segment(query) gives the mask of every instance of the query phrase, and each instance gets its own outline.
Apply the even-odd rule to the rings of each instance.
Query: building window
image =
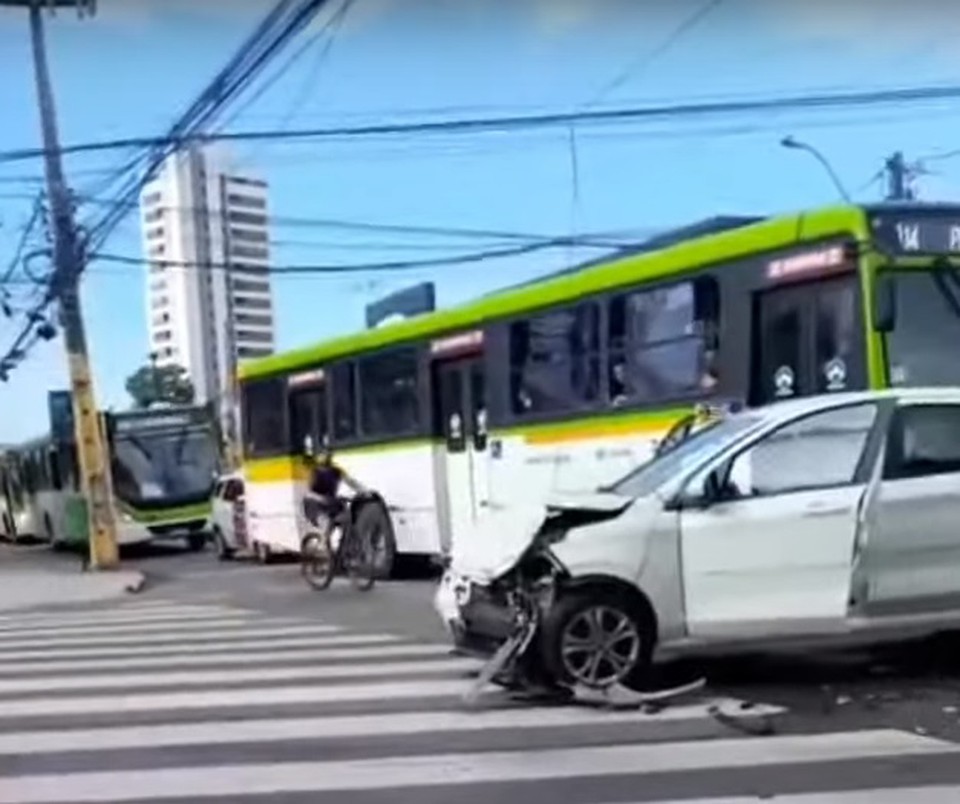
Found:
[[[251,265],[243,263],[231,262],[231,268],[235,273],[249,276],[266,277],[270,272],[269,266],[264,265]]]
[[[266,227],[268,220],[267,215],[240,211],[229,211],[227,218],[229,222],[234,223]]]
[[[264,248],[259,248],[240,245],[233,245],[231,242],[230,251],[231,256],[240,257],[244,257],[252,259],[260,259],[264,260],[268,259],[268,250]]]
[[[268,187],[265,181],[250,178],[235,176],[229,176],[228,178],[229,182],[233,184],[250,186],[262,188]]]
[[[609,378],[611,402],[615,405],[631,403],[654,403],[700,396],[713,390],[717,382],[716,352],[719,315],[719,296],[716,281],[711,277],[703,277],[694,281],[625,294],[612,299],[609,308]]]
[[[151,283],[150,288],[151,292],[161,292],[165,290],[167,286],[165,280],[158,280]]]
[[[514,413],[521,415],[554,414],[581,409],[598,401],[600,394],[599,345],[599,307],[594,301],[542,314],[531,319],[515,322],[510,326],[511,384]]]
[[[151,246],[148,253],[152,256],[160,256],[164,254],[166,250],[164,243],[158,243]]]
[[[402,348],[364,358],[358,362],[358,367],[361,409],[361,428],[364,435],[375,437],[398,436],[415,432],[419,423],[419,409],[417,388],[418,364],[416,348]]]
[[[235,309],[262,310],[268,310],[272,308],[272,301],[268,298],[259,298],[237,297],[233,299],[233,305]],[[264,291],[269,290],[267,286],[257,285],[258,289],[262,287]],[[236,286],[238,282],[233,282],[233,290],[239,290]]]
[[[264,230],[252,230],[236,229],[230,228],[229,233],[230,241],[237,241],[253,243],[266,243],[268,239],[267,234]]]
[[[267,332],[252,330],[240,330],[238,329],[235,336],[238,341],[245,341],[249,343],[273,343],[273,336],[271,332]]]
[[[147,230],[147,239],[152,240],[162,238],[164,235],[164,229],[161,225],[161,227],[157,227]]]
[[[256,326],[273,327],[273,320],[271,315],[243,313],[235,313],[234,318],[236,323]]]
[[[160,202],[162,198],[162,194],[159,192],[153,192],[149,194],[144,196],[142,202],[144,206],[152,206]]]
[[[268,348],[264,348],[247,346],[239,346],[237,349],[237,357],[243,359],[253,359],[262,357],[266,357],[272,354],[272,350]]]
[[[266,200],[261,197],[256,197],[233,193],[228,193],[227,198],[228,205],[256,209],[266,209]]]
[[[235,279],[232,283],[233,290],[237,292],[244,292],[269,293],[269,284],[265,282],[239,280]]]
[[[159,309],[167,306],[169,301],[168,297],[164,296],[160,296],[155,298],[151,301],[151,309]]]
[[[144,214],[143,218],[146,223],[154,223],[162,219],[165,211],[161,206],[160,208],[151,209]]]
[[[172,340],[172,332],[169,330],[162,330],[153,333],[153,340],[158,343],[164,343]]]

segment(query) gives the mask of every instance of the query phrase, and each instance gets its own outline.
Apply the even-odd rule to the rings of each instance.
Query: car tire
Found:
[[[376,579],[389,579],[393,574],[396,564],[396,541],[391,519],[388,512],[383,505],[377,502],[371,502],[362,506],[358,512],[353,526],[363,539],[369,538],[374,550],[374,561],[373,574]]]
[[[207,534],[204,532],[196,532],[190,534],[187,538],[187,543],[189,551],[195,553],[203,551],[206,547],[207,543]]]
[[[573,591],[561,596],[544,618],[539,641],[539,652],[544,668],[554,681],[567,686],[583,686],[593,689],[602,689],[618,684],[634,688],[642,683],[649,672],[655,640],[655,627],[651,614],[629,596],[614,589],[601,587],[580,591]]]
[[[220,561],[228,561],[233,559],[235,555],[235,551],[227,545],[225,538],[220,529],[215,527],[213,532],[213,536],[216,546],[217,552],[217,556]]]

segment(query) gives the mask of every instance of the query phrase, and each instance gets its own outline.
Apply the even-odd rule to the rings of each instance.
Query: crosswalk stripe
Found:
[[[0,631],[0,645],[9,640],[34,635],[38,637],[54,639],[60,636],[87,636],[91,641],[98,640],[103,635],[132,633],[143,634],[154,632],[162,632],[178,634],[186,631],[228,629],[264,625],[263,619],[233,615],[202,620],[189,620],[172,623],[168,622],[107,623],[81,626],[50,626],[39,628],[23,628],[14,630]],[[286,621],[287,626],[295,621]]]
[[[315,643],[311,640],[298,648],[257,653],[246,651],[234,651],[222,653],[130,657],[124,652],[113,658],[78,659],[53,662],[48,661],[0,662],[0,679],[27,674],[71,673],[94,670],[127,670],[177,666],[241,665],[271,663],[286,661],[331,661],[450,655],[451,649],[448,644],[378,644],[353,647],[312,647]]]
[[[760,801],[770,801],[774,804],[904,804],[904,802],[914,802],[918,804],[956,804],[960,799],[960,786],[931,785],[918,787],[902,787],[889,789],[866,789],[779,795],[767,797],[748,796],[684,799],[680,802],[675,799],[658,801],[646,801],[641,804],[756,804]]]
[[[0,668],[9,661],[36,659],[50,660],[95,657],[173,656],[186,653],[193,655],[204,654],[221,654],[242,650],[254,653],[268,653],[280,648],[292,648],[308,646],[341,646],[401,642],[400,638],[394,635],[382,634],[359,634],[355,633],[331,636],[267,639],[263,638],[239,639],[227,641],[213,640],[187,645],[168,643],[114,647],[92,647],[83,645],[58,648],[51,647],[22,650],[0,650]]]
[[[215,622],[225,619],[254,618],[258,615],[245,612],[227,610],[222,612],[187,612],[175,614],[158,614],[147,617],[126,617],[104,618],[94,616],[69,621],[55,620],[30,623],[9,624],[0,626],[0,636],[13,635],[19,632],[44,633],[51,631],[66,631],[84,628],[106,628],[163,625],[170,627],[178,627],[182,624],[193,623]]]
[[[23,613],[12,615],[0,616],[0,627],[21,627],[25,625],[63,624],[95,622],[122,621],[144,621],[152,619],[172,619],[214,616],[222,616],[229,613],[235,614],[242,610],[223,606],[187,606],[155,607],[148,609],[119,608],[115,609],[87,610],[83,612],[71,611],[53,613],[46,612]]]
[[[280,704],[300,704],[369,701],[378,703],[388,699],[452,697],[462,694],[465,688],[465,679],[446,680],[438,679],[373,683],[355,685],[305,686],[289,686],[270,688],[258,688],[254,694],[249,689],[117,694],[57,698],[39,697],[0,701],[0,720],[37,716],[56,716],[107,713],[153,712],[178,709],[189,710],[236,707],[261,707]]]
[[[175,641],[179,643],[192,642],[228,641],[237,637],[270,639],[296,635],[306,636],[339,633],[342,629],[331,625],[298,625],[294,626],[279,626],[251,627],[241,631],[234,631],[228,634],[216,629],[209,629],[197,633],[183,634],[173,630],[158,634],[126,634],[114,636],[107,635],[94,637],[76,636],[66,636],[48,637],[42,635],[32,638],[0,639],[0,659],[9,649],[24,648],[83,646],[87,644],[110,645],[157,643]]]
[[[328,679],[373,678],[382,676],[461,672],[479,669],[482,663],[473,658],[439,658],[430,660],[280,667],[245,669],[231,669],[175,671],[162,672],[66,676],[54,678],[0,679],[0,695],[24,694],[46,692],[163,687],[175,688],[189,686],[225,685],[246,682],[295,681]]]
[[[0,734],[0,755],[19,755],[74,751],[90,752],[139,748],[164,748],[213,744],[223,745],[280,741],[335,739],[433,733],[476,732],[488,730],[570,728],[593,726],[621,726],[646,723],[659,727],[666,721],[698,720],[709,717],[709,708],[717,707],[724,711],[735,711],[737,702],[727,699],[715,699],[704,703],[673,707],[653,715],[638,710],[616,711],[570,707],[533,707],[469,711],[449,710],[290,718],[212,721],[194,723],[84,729],[48,730]],[[774,707],[760,707],[753,714],[774,714],[781,711]]]
[[[806,765],[829,761],[960,753],[960,746],[896,731],[879,730],[841,734],[771,737],[762,741],[724,740],[517,751],[439,754],[336,761],[260,763],[163,769],[146,769],[19,776],[6,778],[0,790],[0,804],[49,804],[63,801],[66,794],[72,802],[142,801],[161,796],[166,800],[197,799],[206,796],[243,796],[303,792],[342,792],[437,786],[461,787],[470,784],[569,779],[579,777],[631,776],[719,768],[740,768],[776,765]]]

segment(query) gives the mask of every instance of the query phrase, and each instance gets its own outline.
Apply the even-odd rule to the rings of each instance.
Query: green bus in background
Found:
[[[209,536],[212,489],[221,462],[218,429],[210,406],[156,407],[150,410],[100,414],[109,454],[112,497],[119,544],[125,545],[185,539],[191,549],[201,550]],[[6,450],[0,471],[3,488],[19,489],[22,502],[19,521],[11,517],[15,536],[49,541],[53,546],[80,545],[88,541],[87,506],[83,494],[67,394],[51,393],[51,429],[46,436]]]
[[[299,548],[298,496],[305,475],[298,457],[305,442],[330,441],[348,471],[382,494],[390,553],[443,553],[491,511],[510,506],[538,505],[553,493],[597,489],[649,458],[669,430],[702,403],[758,405],[799,396],[903,385],[960,385],[960,206],[910,204],[827,208],[768,218],[718,218],[666,234],[598,260],[460,305],[244,364],[240,371],[247,506],[253,539],[279,551]]]

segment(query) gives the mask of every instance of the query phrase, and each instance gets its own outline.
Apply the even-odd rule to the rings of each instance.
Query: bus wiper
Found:
[[[957,272],[957,269],[952,266],[939,266],[933,273],[933,280],[938,290],[956,317],[960,318],[960,282],[960,276]]]

